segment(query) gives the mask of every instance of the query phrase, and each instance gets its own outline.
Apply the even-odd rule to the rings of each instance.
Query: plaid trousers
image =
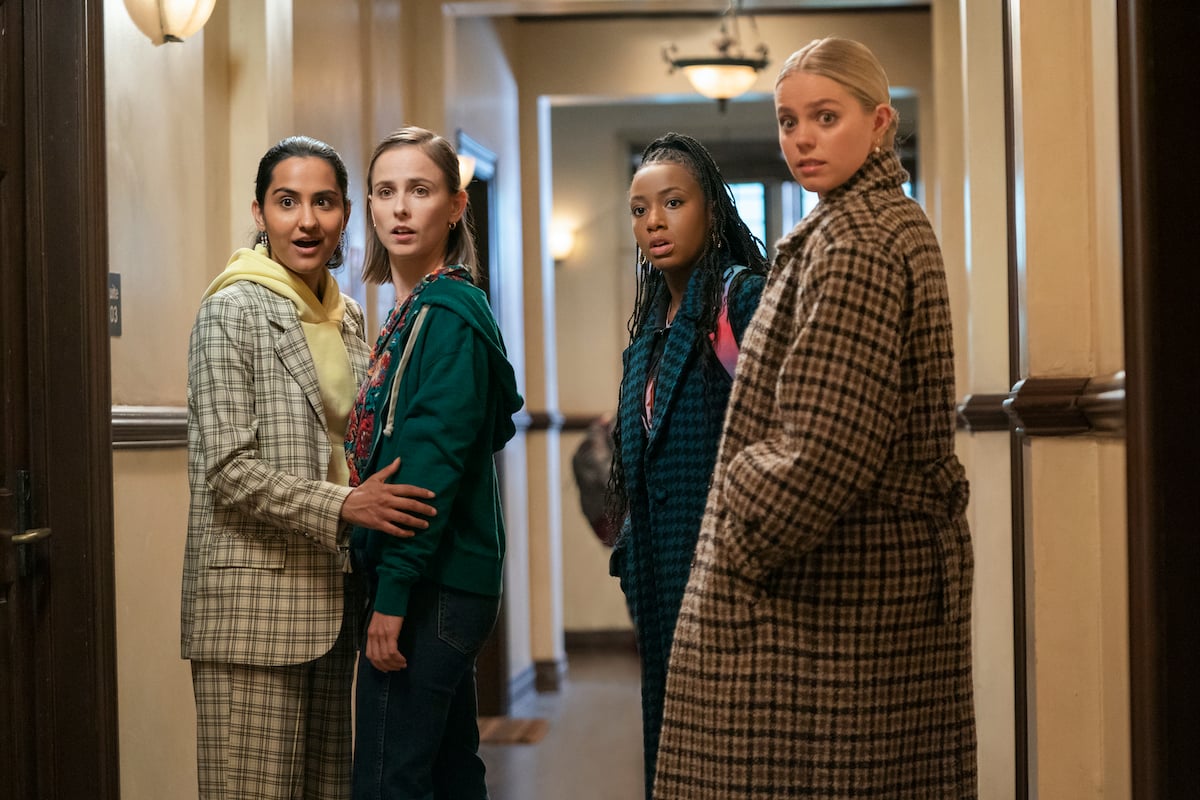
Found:
[[[270,667],[199,661],[190,662],[197,710],[197,748],[199,800],[345,800],[350,797],[352,755],[351,696],[355,651],[352,616],[347,614],[334,647],[327,654],[304,664]]]

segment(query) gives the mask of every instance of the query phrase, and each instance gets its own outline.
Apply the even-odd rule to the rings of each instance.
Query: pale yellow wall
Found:
[[[112,397],[115,404],[183,406],[185,399],[187,339],[201,292],[229,254],[227,240],[212,241],[211,216],[220,218],[216,230],[227,230],[224,186],[213,192],[211,176],[224,174],[225,166],[210,164],[205,109],[211,87],[206,83],[204,33],[186,43],[155,47],[132,25],[120,0],[106,0],[104,11],[110,269],[123,275],[123,336],[112,340]],[[195,796],[194,712],[189,667],[179,657],[179,592],[187,511],[186,456],[182,449],[166,451],[124,451],[113,454],[118,681],[122,797],[128,800]]]
[[[520,149],[518,131],[518,89],[511,62],[513,27],[510,21],[484,19],[453,20],[454,49],[448,76],[446,135],[453,137],[460,130],[496,155],[496,172],[492,181],[497,215],[495,267],[489,283],[493,304],[521,390],[525,393],[525,267],[522,256]],[[531,533],[530,486],[526,453],[530,447],[523,432],[505,447],[500,457],[508,550],[505,569],[506,615],[510,676],[517,677],[532,666],[531,619],[534,595],[531,590]]]
[[[1014,25],[1017,98],[1017,166],[1024,202],[1018,245],[1023,309],[1022,372],[1036,376],[1088,376],[1114,370],[1123,363],[1120,346],[1120,243],[1116,141],[1115,8],[1111,1],[1051,7],[1041,3],[1019,1]],[[1026,441],[1026,525],[1031,675],[1031,746],[1036,770],[1031,791],[1048,798],[1128,797],[1130,793],[1123,444],[1089,439],[1032,440]]]
[[[972,394],[1004,394],[1009,390],[1006,191],[1004,131],[1003,52],[999,5],[955,1],[937,3],[933,6],[938,175],[935,224],[943,250],[954,316],[957,390],[960,397]],[[982,800],[1001,800],[1015,796],[1015,747],[1010,436],[1007,431],[958,435],[957,448],[971,483],[970,521],[975,555],[975,589],[973,597],[973,669],[978,746],[979,793]]]

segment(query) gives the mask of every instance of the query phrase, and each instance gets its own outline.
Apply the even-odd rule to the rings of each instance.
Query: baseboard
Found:
[[[590,652],[599,651],[620,651],[637,652],[636,633],[631,629],[604,629],[600,630],[574,631],[564,631],[564,643],[567,653],[586,651]]]
[[[537,691],[543,693],[551,693],[560,691],[566,673],[567,665],[565,658],[561,659],[536,661],[534,665],[535,671],[535,686]]]

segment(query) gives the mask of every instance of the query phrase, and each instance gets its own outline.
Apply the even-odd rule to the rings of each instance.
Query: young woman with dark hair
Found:
[[[356,604],[348,598],[344,572],[350,524],[367,525],[397,537],[427,527],[430,491],[383,481],[397,470],[393,463],[352,490],[342,447],[347,416],[368,361],[362,310],[340,292],[329,267],[341,263],[341,237],[350,212],[346,168],[332,147],[309,137],[293,136],[270,148],[259,163],[252,213],[258,228],[258,246],[238,249],[207,290],[192,331],[188,365],[188,470],[191,495],[182,589],[182,657],[190,659],[196,701],[199,796],[204,800],[250,797],[283,800],[299,797],[341,800],[349,796],[351,744],[350,708]]]
[[[741,338],[756,308],[765,280],[766,264],[762,247],[739,216],[729,189],[707,149],[691,137],[671,132],[649,144],[631,182],[629,201],[633,233],[638,245],[636,304],[629,323],[630,343],[623,355],[623,371],[614,436],[614,460],[610,488],[611,514],[622,523],[609,568],[620,580],[635,627],[642,664],[643,729],[647,795],[653,778],[667,667],[675,624],[698,533]]]

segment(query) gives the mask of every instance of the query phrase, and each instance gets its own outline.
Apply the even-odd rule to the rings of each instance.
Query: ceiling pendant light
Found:
[[[714,43],[718,56],[677,58],[678,47],[673,43],[663,49],[664,58],[671,66],[670,72],[682,70],[694,89],[703,96],[717,100],[719,108],[724,113],[728,100],[744,93],[755,83],[758,73],[768,65],[766,44],[760,43],[756,49],[757,58],[748,58],[742,50],[738,22],[738,7],[740,0],[733,0],[725,13],[727,20],[722,22],[719,35]]]
[[[157,46],[168,42],[181,42],[200,30],[208,20],[214,8],[215,0],[124,0],[124,4],[130,17],[140,31],[144,34]]]

